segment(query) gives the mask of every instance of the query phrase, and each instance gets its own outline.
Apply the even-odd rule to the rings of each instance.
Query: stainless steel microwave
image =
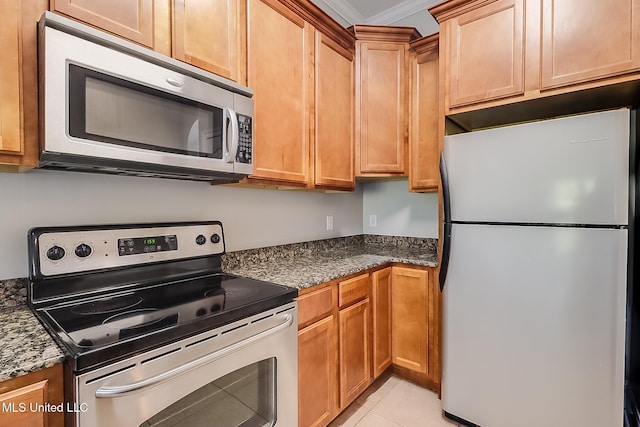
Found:
[[[235,182],[253,172],[253,108],[252,91],[231,81],[57,15],[46,12],[39,22],[40,125],[41,154],[39,167],[60,169],[219,182]]]

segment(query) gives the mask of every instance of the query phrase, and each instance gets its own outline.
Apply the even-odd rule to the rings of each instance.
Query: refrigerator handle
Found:
[[[452,226],[451,222],[449,185],[444,153],[441,151],[440,160],[440,172],[442,187],[444,218],[443,241],[442,259],[441,257],[439,276],[439,281],[440,291],[443,291],[446,279],[449,262],[450,250],[451,230]]]
[[[449,224],[451,221],[450,197],[449,190],[449,183],[446,164],[444,156],[444,152],[440,152],[440,160],[439,164],[441,181],[442,189],[443,200],[444,222]]]
[[[440,291],[443,292],[449,264],[451,234],[452,224],[448,222],[444,222],[443,239],[443,251],[440,265],[439,276],[439,281]]]

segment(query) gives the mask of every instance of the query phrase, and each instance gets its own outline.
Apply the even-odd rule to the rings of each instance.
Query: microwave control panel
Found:
[[[239,127],[239,141],[236,159],[236,162],[248,164],[252,164],[252,136],[253,132],[252,125],[252,118],[248,116],[240,114],[237,114]]]

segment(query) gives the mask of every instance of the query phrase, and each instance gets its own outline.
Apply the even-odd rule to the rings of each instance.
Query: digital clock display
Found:
[[[118,239],[118,249],[120,257],[121,256],[169,251],[173,251],[178,249],[177,235],[167,235],[163,236],[156,236],[144,237],[126,238]]]

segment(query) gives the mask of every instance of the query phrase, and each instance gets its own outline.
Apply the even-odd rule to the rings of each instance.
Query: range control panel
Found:
[[[32,257],[37,256],[41,276],[50,276],[149,263],[223,254],[225,250],[222,225],[219,221],[205,223],[190,223],[179,225],[145,226],[115,228],[111,226],[103,228],[98,227],[36,228],[30,231]]]

